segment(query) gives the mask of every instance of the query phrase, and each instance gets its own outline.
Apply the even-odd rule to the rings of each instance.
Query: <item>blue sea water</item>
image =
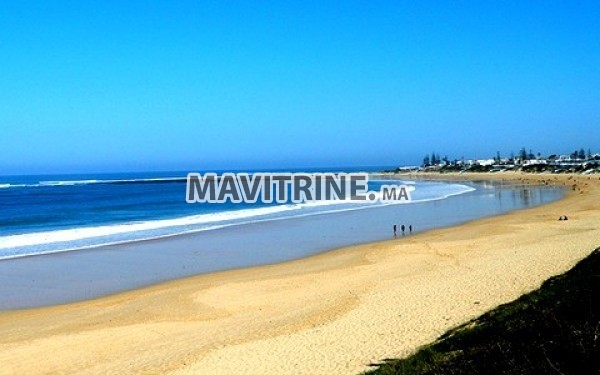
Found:
[[[186,172],[161,172],[83,175],[19,176],[0,176],[0,259],[67,251],[176,235],[186,233],[213,230],[233,225],[241,225],[275,219],[281,220],[302,216],[365,209],[384,204],[328,202],[316,205],[306,204],[247,203],[199,204],[189,204],[185,202],[186,186]],[[473,187],[460,184],[448,184],[432,182],[416,182],[412,198],[415,203],[441,199],[473,191]],[[378,190],[382,184],[389,184],[390,180],[376,180],[370,179],[369,190]],[[346,168],[345,172],[377,170],[377,168],[363,169]],[[310,170],[301,170],[305,172],[315,172]]]

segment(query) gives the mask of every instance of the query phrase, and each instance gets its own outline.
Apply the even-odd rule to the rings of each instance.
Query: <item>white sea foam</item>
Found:
[[[41,181],[36,185],[43,186],[69,186],[78,185],[101,184],[106,184],[129,183],[143,183],[160,182],[164,182],[185,181],[185,177],[168,177],[164,178],[157,178],[135,179],[116,179],[100,180],[96,179],[82,180],[68,180],[46,181]]]
[[[133,179],[108,179],[104,180],[100,179],[76,180],[46,180],[33,183],[18,183],[14,184],[10,183],[0,183],[0,189],[5,188],[39,187],[53,187],[70,186],[81,185],[104,184],[114,184],[137,183],[149,183],[172,182],[180,181],[185,183],[185,177],[166,177],[164,178],[155,178]]]
[[[27,187],[32,185],[24,184],[17,184],[3,183],[5,184],[0,184],[0,188],[10,188],[23,187]]]
[[[12,235],[0,237],[0,249],[4,249],[16,247],[46,244],[58,242],[62,242],[134,232],[153,230],[163,228],[186,226],[197,224],[207,224],[262,216],[301,208],[296,205],[283,205],[279,206],[265,207],[189,216],[180,218],[171,219],[155,220],[122,224],[67,229],[32,233]]]

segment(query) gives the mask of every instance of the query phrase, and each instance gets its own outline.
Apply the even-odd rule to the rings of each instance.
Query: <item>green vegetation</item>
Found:
[[[565,274],[548,279],[540,289],[525,295],[510,303],[501,306],[443,335],[434,343],[424,347],[409,358],[386,360],[375,369],[366,373],[383,375],[394,374],[600,374],[600,247]]]

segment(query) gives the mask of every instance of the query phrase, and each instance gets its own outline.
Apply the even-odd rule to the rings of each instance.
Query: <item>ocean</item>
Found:
[[[370,208],[385,205],[385,203],[348,203],[331,201],[309,204],[244,203],[204,204],[186,204],[186,172],[163,172],[158,173],[137,173],[121,174],[0,177],[0,259],[77,250],[106,245],[158,238],[180,234],[212,230],[234,225],[241,225],[268,220],[282,220],[296,217]],[[450,196],[470,192],[473,188],[465,185],[418,182],[413,197],[415,203],[446,198]],[[371,179],[368,190],[378,190],[381,185],[391,181]]]

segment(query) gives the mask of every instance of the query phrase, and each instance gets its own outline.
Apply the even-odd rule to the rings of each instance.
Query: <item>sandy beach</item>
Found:
[[[0,373],[5,374],[90,373],[253,374],[356,374],[384,358],[404,356],[436,338],[450,328],[536,288],[547,278],[565,271],[600,245],[600,176],[507,173],[420,175],[416,177],[451,180],[501,180],[531,184],[554,184],[564,186],[568,193],[564,199],[547,205],[480,220],[454,227],[426,232],[399,239],[340,249],[296,261],[181,279],[151,287],[73,304],[18,311],[0,312]],[[569,221],[557,221],[560,215],[568,215]]]

